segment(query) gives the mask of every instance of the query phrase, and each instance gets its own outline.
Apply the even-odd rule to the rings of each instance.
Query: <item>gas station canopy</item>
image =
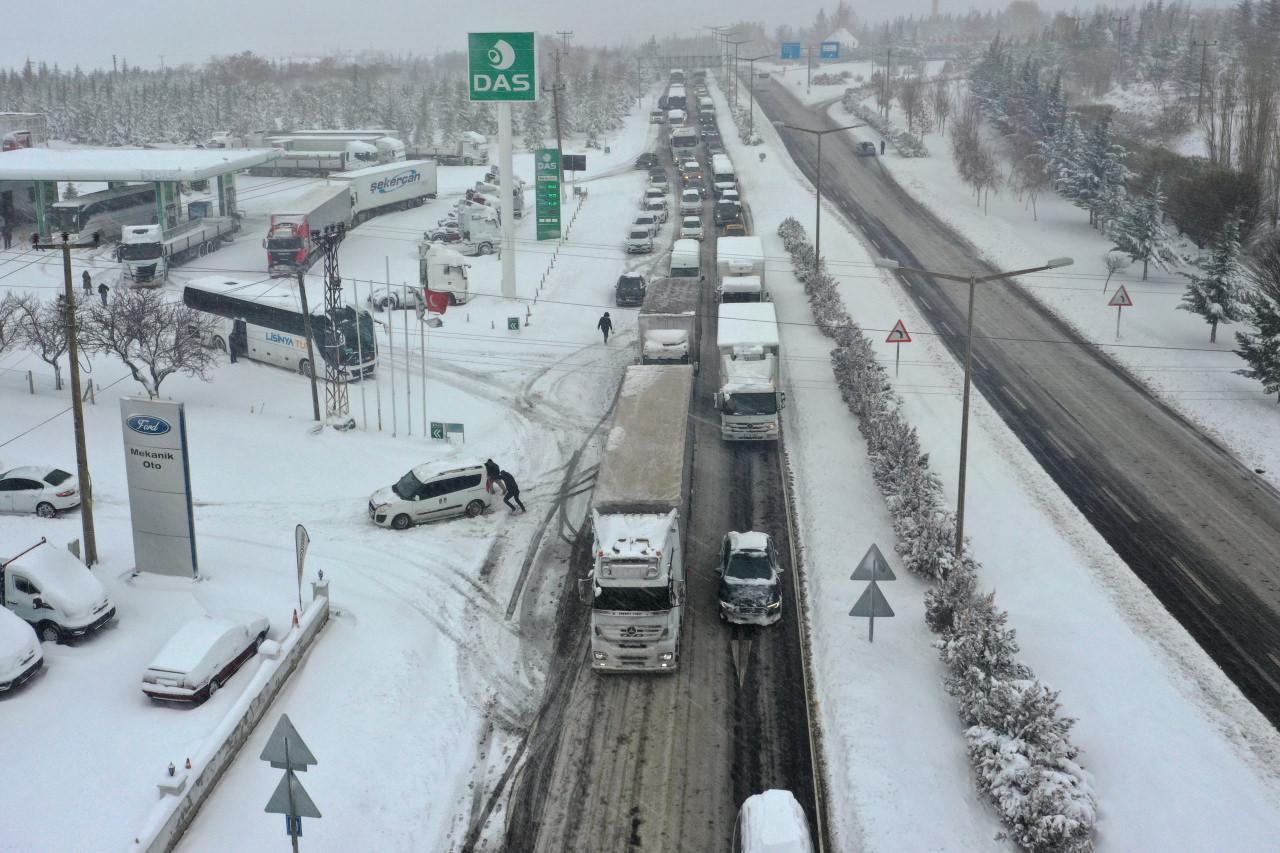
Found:
[[[282,152],[275,149],[123,149],[80,148],[70,149],[26,148],[0,154],[0,181],[186,182],[205,179],[245,170],[277,159]]]

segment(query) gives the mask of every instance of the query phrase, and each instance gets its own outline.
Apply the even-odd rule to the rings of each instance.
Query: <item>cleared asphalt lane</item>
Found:
[[[1280,725],[1280,494],[1211,439],[1151,395],[1102,352],[1086,342],[1016,285],[980,285],[974,317],[974,384],[1080,511],[1271,722]],[[965,275],[994,273],[965,241],[906,193],[874,157],[858,158],[847,134],[829,134],[823,144],[822,194],[862,231],[879,253],[907,265]],[[963,358],[968,285],[903,274],[905,290],[957,358]],[[812,127],[833,127],[824,107],[807,108],[778,85],[756,87],[755,98],[770,120]],[[817,149],[810,135],[779,130],[792,157],[812,181]]]

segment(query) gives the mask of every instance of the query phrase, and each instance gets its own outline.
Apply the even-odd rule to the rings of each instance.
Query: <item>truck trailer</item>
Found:
[[[157,283],[167,280],[171,268],[219,249],[223,240],[229,240],[239,227],[238,221],[229,217],[206,217],[187,221],[164,233],[158,224],[123,227],[117,258],[123,263],[126,275],[134,284]]]
[[[762,239],[758,236],[732,236],[719,238],[716,245],[718,278],[717,297],[722,302],[759,302],[769,300],[765,284],[765,257]]]
[[[591,605],[591,667],[597,671],[673,672],[680,663],[682,614],[685,591],[684,543],[681,521],[689,493],[692,445],[688,438],[693,374],[689,365],[639,365],[627,367],[592,499],[593,567],[588,577],[579,581],[580,592]]]
[[[288,275],[310,268],[319,255],[316,239],[328,227],[338,225],[350,227],[352,223],[352,203],[349,185],[344,182],[314,188],[287,205],[284,211],[271,214],[268,234],[262,243],[267,252],[268,271],[273,275]]]
[[[384,164],[331,175],[328,182],[332,185],[345,184],[350,188],[352,203],[352,225],[357,225],[379,214],[421,206],[426,200],[437,196],[436,163],[429,161],[418,160]]]
[[[434,159],[439,165],[458,166],[488,165],[489,159],[487,138],[482,134],[466,130],[454,143],[448,143],[413,146],[408,152],[414,159]]]
[[[649,282],[638,318],[638,336],[641,364],[691,364],[697,373],[701,323],[698,309],[700,298],[696,280],[687,278],[662,278]]]
[[[777,440],[780,435],[780,411],[786,399],[780,390],[780,344],[775,310],[772,302],[756,303],[722,303],[719,308],[717,344],[720,360],[719,390],[715,393],[715,407],[720,412],[722,437],[726,440]]]

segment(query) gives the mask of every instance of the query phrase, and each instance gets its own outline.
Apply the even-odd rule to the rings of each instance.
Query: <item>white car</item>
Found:
[[[695,216],[688,216],[683,217],[678,238],[701,240],[705,237],[701,219]]]
[[[744,853],[813,853],[814,848],[804,810],[790,791],[771,789],[749,797],[742,804],[733,830],[732,849]]]
[[[655,214],[646,212],[637,216],[634,221],[633,225],[647,228],[651,236],[655,236],[659,233],[661,226]]]
[[[741,199],[739,191],[735,189],[725,189],[720,193],[719,202],[729,201],[741,207]]]
[[[701,192],[697,189],[691,188],[687,188],[681,192],[680,203],[680,211],[682,215],[692,215],[697,214],[701,211],[702,205],[702,197]]]
[[[470,464],[459,467],[444,467],[428,464],[422,464],[414,467],[392,486],[380,489],[371,496],[368,505],[368,516],[377,525],[402,530],[416,524],[461,515],[475,517],[481,515],[490,504],[490,495],[485,487],[485,472],[482,464]]]
[[[628,254],[641,253],[648,253],[654,250],[653,232],[647,227],[636,223],[630,229],[624,245]]]
[[[649,199],[644,206],[643,210],[654,215],[659,223],[665,223],[668,218],[668,209],[665,197],[657,199]]]
[[[382,285],[373,288],[366,300],[367,304],[374,308],[383,310],[416,309],[423,304],[423,295],[421,289],[416,287],[389,287]]]
[[[666,197],[666,188],[658,186],[648,186],[641,199],[641,209],[651,200],[661,200],[665,201]]]
[[[33,513],[46,518],[55,517],[59,512],[77,507],[80,503],[80,493],[77,478],[65,471],[55,468],[28,466],[12,469],[0,475],[0,512]]]
[[[36,674],[43,665],[43,655],[39,640],[34,629],[22,619],[5,608],[0,607],[0,693],[14,689]]]
[[[209,698],[246,662],[256,653],[267,634],[269,623],[265,617],[255,614],[239,614],[232,616],[201,616],[183,625],[169,640],[152,661],[142,677],[142,691],[154,700],[201,703]]]

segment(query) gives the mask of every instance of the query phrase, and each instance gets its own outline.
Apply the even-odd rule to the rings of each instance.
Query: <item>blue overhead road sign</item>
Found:
[[[795,42],[781,43],[781,53],[780,58],[784,60],[791,59],[799,59],[801,55],[801,43]]]
[[[840,43],[835,41],[829,41],[827,42],[822,42],[820,46],[820,59],[839,59],[839,53]]]

